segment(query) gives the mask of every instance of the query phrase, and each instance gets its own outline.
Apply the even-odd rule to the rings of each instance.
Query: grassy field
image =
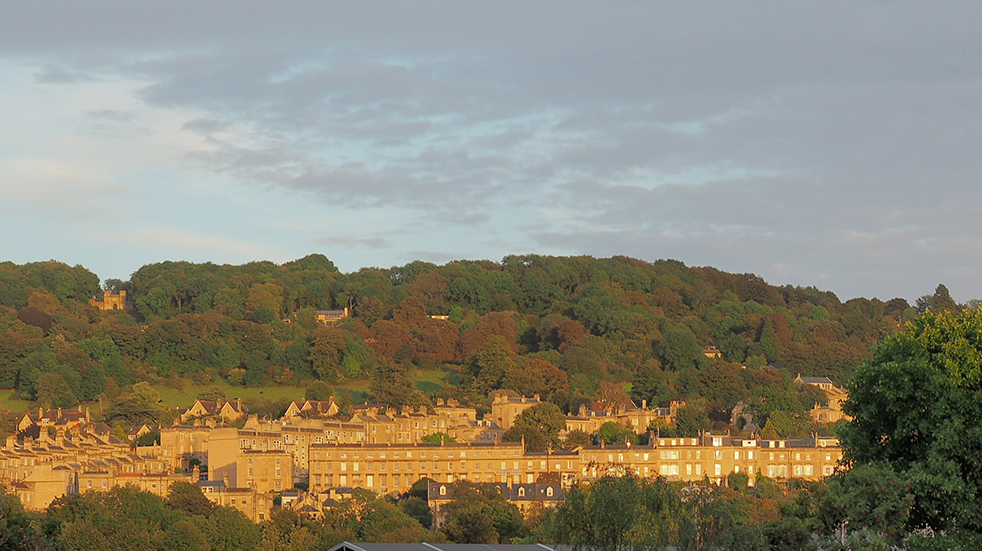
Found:
[[[305,387],[289,386],[250,387],[233,386],[222,380],[202,385],[198,385],[187,379],[181,389],[161,384],[154,385],[166,407],[190,407],[198,396],[213,387],[217,387],[223,390],[227,399],[232,400],[239,398],[259,398],[274,401],[284,398],[299,400],[304,398]],[[448,384],[446,372],[434,370],[418,370],[410,373],[410,378],[415,388],[426,393],[434,392]],[[21,412],[33,406],[32,402],[10,398],[15,391],[0,389],[0,409]],[[337,394],[343,391],[358,392],[368,392],[370,384],[368,380],[360,380],[335,387]]]
[[[11,395],[15,394],[13,389],[0,389],[0,410],[8,410],[18,412],[24,412],[28,407],[34,405],[30,402],[16,399],[11,399]]]

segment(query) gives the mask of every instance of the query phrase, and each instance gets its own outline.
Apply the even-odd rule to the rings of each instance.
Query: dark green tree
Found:
[[[574,550],[589,549],[607,551],[624,551],[634,549],[653,549],[664,548],[678,539],[678,528],[684,515],[680,498],[674,489],[662,479],[646,479],[633,476],[620,477],[604,477],[586,486],[581,486],[571,490],[557,512],[555,523],[552,527],[552,537],[559,543],[572,546]]]
[[[904,332],[888,339],[875,348],[874,358],[858,367],[849,388],[850,396],[843,409],[855,419],[840,429],[845,455],[853,466],[881,464],[888,466],[908,485],[915,501],[907,524],[912,527],[929,526],[937,530],[963,529],[982,533],[982,433],[976,429],[982,414],[982,326],[982,312],[972,310],[960,315],[928,311],[919,319],[912,321]]]

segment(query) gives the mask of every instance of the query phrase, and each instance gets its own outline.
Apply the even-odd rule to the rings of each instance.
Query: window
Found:
[[[679,475],[679,464],[662,464],[659,468],[659,473],[663,476]]]
[[[439,495],[444,496],[448,493],[447,492],[446,486],[441,485],[439,489]]]
[[[659,453],[662,460],[679,460],[679,450],[663,450]]]
[[[718,464],[715,464],[715,474],[716,476],[720,476],[722,473],[722,465]]]
[[[546,492],[547,497],[553,497],[554,493],[553,487],[552,486],[548,486],[550,487],[547,487]]]

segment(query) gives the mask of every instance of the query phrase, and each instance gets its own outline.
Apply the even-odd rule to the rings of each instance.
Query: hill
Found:
[[[502,390],[539,395],[568,412],[599,398],[614,403],[643,400],[655,406],[678,398],[699,406],[714,422],[726,424],[737,401],[748,403],[762,425],[777,410],[796,418],[824,396],[790,383],[795,374],[827,376],[843,385],[878,340],[899,331],[904,321],[918,314],[905,300],[852,299],[843,303],[831,292],[808,287],[772,286],[754,274],[731,274],[709,267],[689,267],[672,259],[650,263],[629,258],[507,256],[501,262],[460,260],[440,266],[420,261],[389,269],[367,268],[344,275],[323,255],[311,255],[289,263],[254,262],[240,266],[167,262],[143,266],[128,281],[106,280],[105,290],[127,293],[128,309],[102,312],[89,299],[102,296],[98,277],[83,267],[58,263],[0,264],[0,388],[15,388],[21,398],[55,406],[100,401],[104,406],[120,399],[134,382],[208,385],[215,381],[246,387],[292,385],[304,387],[319,379],[336,388],[365,388],[372,399],[393,405],[426,403],[436,397],[452,397],[486,409],[491,391]],[[414,390],[409,379],[426,372],[431,382]],[[363,394],[335,392],[349,401],[368,398]]]

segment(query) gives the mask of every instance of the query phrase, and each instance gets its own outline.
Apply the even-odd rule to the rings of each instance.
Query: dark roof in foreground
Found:
[[[469,544],[435,543],[359,543],[344,542],[334,547],[329,551],[557,551],[568,548],[548,546],[543,544],[520,545],[500,544]]]

